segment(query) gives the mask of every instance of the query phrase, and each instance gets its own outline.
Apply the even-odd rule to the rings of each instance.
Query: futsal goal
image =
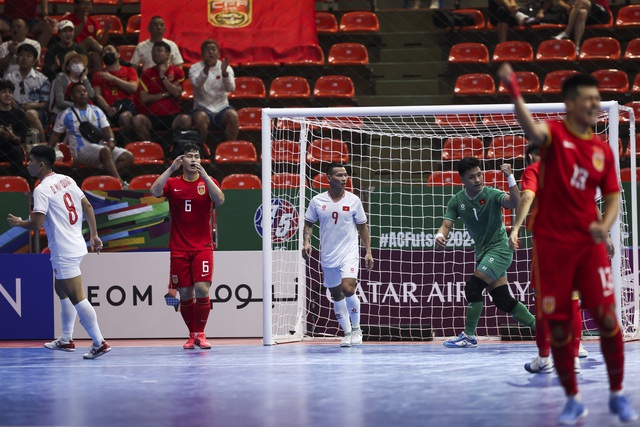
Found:
[[[263,239],[263,304],[265,345],[311,338],[336,338],[340,333],[333,312],[330,295],[322,285],[322,274],[319,262],[319,226],[314,227],[312,258],[306,262],[301,255],[304,214],[311,198],[328,187],[323,168],[330,161],[345,163],[351,178],[347,185],[363,202],[369,223],[375,267],[369,272],[361,265],[357,288],[361,302],[361,321],[365,340],[421,340],[442,339],[456,335],[464,328],[465,308],[464,283],[475,268],[473,242],[461,221],[455,223],[445,250],[435,250],[434,237],[441,223],[448,200],[462,188],[456,165],[461,157],[474,156],[482,159],[485,184],[509,191],[500,169],[502,162],[511,164],[518,182],[524,168],[524,151],[527,142],[514,114],[513,104],[499,105],[262,109],[262,184],[261,231]],[[627,341],[639,338],[638,267],[638,212],[637,185],[622,181],[620,214],[611,231],[616,250],[612,263],[619,314]],[[603,102],[595,131],[611,144],[618,166],[622,145],[636,154],[634,111],[615,102]],[[531,238],[525,231],[508,273],[509,286],[514,297],[533,311],[533,295],[529,281]],[[512,339],[531,338],[531,331],[518,325],[510,316],[496,310],[485,293],[485,307],[477,330],[479,336]],[[528,104],[535,120],[559,118],[564,114],[564,103]],[[583,333],[587,336],[596,334],[597,329],[587,313],[583,313]],[[513,211],[503,211],[505,227],[508,231],[515,216]],[[632,183],[636,182],[636,158],[629,157]]]

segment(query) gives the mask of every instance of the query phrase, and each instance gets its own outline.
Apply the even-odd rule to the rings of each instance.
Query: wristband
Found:
[[[439,237],[445,238],[446,239],[444,235],[442,233],[438,232],[435,237],[436,240]]]
[[[510,175],[507,177],[508,185],[510,188],[516,186],[517,184],[516,180],[514,176],[515,175]]]
[[[506,87],[509,93],[510,98],[514,101],[520,97],[521,95],[520,90],[518,86],[517,79],[515,73],[512,73],[510,77],[509,82],[505,84]]]

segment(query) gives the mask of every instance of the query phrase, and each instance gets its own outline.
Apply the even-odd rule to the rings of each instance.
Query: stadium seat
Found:
[[[184,101],[188,101],[192,99],[193,99],[194,95],[193,89],[193,85],[190,79],[187,78],[186,77],[182,83],[182,88],[183,90],[181,94],[181,99]]]
[[[275,189],[294,189],[300,187],[300,175],[291,173],[276,173],[272,175],[272,182],[271,186]]]
[[[120,58],[126,62],[130,62],[135,50],[136,45],[119,45],[118,48],[120,54]]]
[[[640,38],[636,38],[629,41],[626,48],[625,53],[623,58],[626,60],[636,60],[640,59]]]
[[[327,138],[315,139],[309,146],[307,153],[307,162],[311,164],[336,162],[344,164],[349,161],[349,154],[347,144],[340,140]]]
[[[206,165],[210,165],[212,162],[211,157],[212,159],[212,154],[210,149],[208,145],[206,144],[202,144],[202,148],[203,156],[205,156],[201,158],[201,164]]]
[[[266,99],[266,89],[262,79],[255,77],[236,77],[235,80],[236,90],[228,94],[229,99]]]
[[[614,21],[613,16],[611,12],[609,12],[609,21],[603,24],[598,24],[586,25],[584,29],[591,30],[609,29],[613,28]]]
[[[101,190],[105,191],[112,190],[123,190],[122,182],[118,178],[111,176],[101,175],[96,176],[90,176],[86,178],[82,181],[81,189],[84,191],[90,191]]]
[[[635,122],[638,123],[640,122],[640,101],[633,101],[625,104],[623,104],[627,107],[633,108],[635,117]],[[629,114],[627,112],[621,111],[620,114],[620,121],[625,122],[629,122],[630,120]]]
[[[130,16],[127,21],[126,30],[127,31],[125,31],[127,35],[132,35],[139,34],[140,32],[140,28],[141,14],[137,14]]]
[[[620,169],[620,178],[622,182],[631,182],[632,177],[631,172],[631,168],[624,168]],[[636,168],[636,181],[640,183],[640,168]]]
[[[272,161],[278,163],[287,163],[298,164],[300,161],[300,145],[297,141],[287,140],[272,140],[271,151]]]
[[[139,175],[132,178],[129,184],[129,190],[149,190],[154,182],[155,182],[160,175],[158,174],[146,174],[142,175]]]
[[[338,43],[331,46],[328,56],[328,63],[334,65],[367,65],[369,62],[368,53],[366,48],[363,44],[357,43]]]
[[[543,84],[542,89],[542,94],[560,94],[562,85],[567,78],[571,76],[580,74],[580,72],[573,70],[555,70],[557,71],[552,71],[546,74]]]
[[[489,53],[486,45],[479,43],[459,43],[452,46],[449,53],[448,61],[451,63],[467,64],[474,63],[478,63],[489,64]]]
[[[110,14],[99,14],[90,16],[97,22],[98,22],[101,28],[105,28],[106,24],[109,23],[111,24],[111,28],[109,30],[109,34],[124,34],[124,30],[122,22],[118,16]]]
[[[73,167],[74,163],[74,159],[70,150],[69,146],[65,143],[58,143],[57,146],[60,151],[63,155],[63,159],[57,159],[54,165],[58,167],[65,167],[69,168]]]
[[[243,131],[258,131],[262,129],[262,109],[258,107],[248,107],[237,110],[239,121],[239,129]]]
[[[240,140],[233,140],[231,141],[225,141],[218,144],[215,151],[214,159],[216,163],[257,163],[258,159],[256,149],[252,142]]]
[[[480,31],[484,29],[486,25],[486,23],[483,12],[477,9],[458,9],[451,12],[458,14],[471,16],[475,24],[460,27],[460,31]],[[448,28],[447,31],[451,31]]]
[[[536,61],[552,61],[556,62],[571,61],[575,61],[577,57],[575,43],[571,40],[566,39],[560,40],[550,39],[552,40],[544,40],[539,44],[536,55]]]
[[[483,184],[486,186],[494,187],[500,190],[507,192],[509,191],[509,188],[507,179],[504,175],[501,170],[487,170],[483,172],[484,180]]]
[[[312,188],[319,189],[329,189],[330,184],[325,173],[317,173],[312,179],[311,184]],[[353,184],[350,175],[347,179],[346,185],[345,187],[347,191],[353,191]]]
[[[475,73],[473,74],[467,74],[459,76],[456,80],[454,91],[454,95],[464,96],[469,95],[491,95],[495,94],[495,83],[493,77],[486,73]]]
[[[329,12],[316,12],[315,18],[316,28],[318,34],[332,34],[338,32],[338,23],[336,18],[334,14]]]
[[[578,59],[587,61],[592,60],[619,60],[621,56],[621,49],[619,41],[612,37],[593,37],[583,41]]]
[[[495,62],[532,62],[534,57],[532,45],[524,41],[507,41],[499,43],[495,47],[492,59]]]
[[[134,165],[163,165],[165,161],[164,151],[162,147],[159,143],[147,141],[138,141],[126,144],[125,148],[133,154],[134,160]]]
[[[502,158],[503,159],[524,158],[528,142],[523,136],[515,135],[502,135],[500,136],[494,137],[487,151],[487,158],[490,159]]]
[[[629,91],[629,81],[626,72],[614,69],[606,69],[604,70],[600,70],[594,71],[591,75],[597,79],[599,83],[598,89],[602,93],[625,93]]]
[[[461,177],[457,171],[436,171],[431,174],[428,178],[427,183],[428,186],[443,186],[458,185],[462,185]]]
[[[640,27],[640,5],[635,4],[633,5],[628,5],[621,7],[618,11],[616,19],[616,27],[621,28]]]
[[[221,190],[246,189],[262,189],[262,184],[260,179],[258,176],[251,174],[232,174],[224,177],[221,183]]]
[[[116,6],[119,4],[119,0],[93,0],[93,5],[99,5]]]
[[[340,32],[379,32],[379,22],[376,13],[363,11],[346,12],[340,20],[339,29]]]
[[[639,73],[635,76],[631,92],[632,94],[636,94],[640,93],[640,73]]]
[[[519,123],[517,119],[515,114],[511,113],[496,113],[494,114],[484,114],[482,117],[482,123],[486,126],[503,126],[507,125],[512,126],[519,126]]]
[[[24,178],[19,176],[0,176],[0,192],[30,192],[29,182]]]
[[[270,86],[269,95],[272,98],[310,98],[310,87],[308,82],[304,77],[294,76],[284,76],[282,77],[278,77],[273,80]]]
[[[317,79],[314,86],[313,94],[315,98],[353,98],[355,95],[355,88],[352,79],[346,76],[332,75],[325,76],[322,76]]]
[[[478,116],[474,114],[455,114],[451,115],[441,114],[435,116],[434,123],[435,125],[445,127],[466,127],[475,126],[478,120]]]
[[[536,94],[540,92],[540,82],[537,75],[533,72],[529,71],[516,71],[514,73],[519,86],[521,94]],[[508,93],[508,91],[502,82],[501,82],[499,86],[498,93],[504,94]]]
[[[285,65],[292,66],[323,66],[325,63],[325,59],[324,52],[320,46],[317,45],[313,45],[308,47],[312,49],[313,57],[309,58],[309,57],[302,59],[290,60],[285,62]]]
[[[481,159],[484,157],[484,148],[482,140],[476,137],[451,137],[446,140],[442,150],[442,159],[446,161],[449,160],[458,160],[467,157],[475,157]]]

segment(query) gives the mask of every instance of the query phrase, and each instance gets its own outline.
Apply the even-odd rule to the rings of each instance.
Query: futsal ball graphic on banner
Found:
[[[298,212],[296,208],[293,204],[286,200],[277,198],[271,199],[271,210],[273,237],[273,243],[280,243],[287,242],[295,236],[298,229]],[[254,223],[257,233],[262,237],[263,233],[262,226],[262,213],[263,205],[261,204],[256,211],[254,218]]]

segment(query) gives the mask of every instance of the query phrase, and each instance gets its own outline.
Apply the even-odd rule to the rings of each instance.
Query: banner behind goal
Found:
[[[311,197],[328,188],[323,167],[332,160],[347,164],[350,175],[348,186],[362,199],[370,226],[375,267],[370,273],[361,265],[357,289],[362,305],[362,324],[365,340],[416,340],[441,339],[456,335],[463,329],[465,309],[464,283],[475,268],[473,242],[461,221],[455,223],[446,250],[434,250],[434,236],[441,223],[448,200],[462,188],[455,167],[461,157],[472,155],[483,159],[485,184],[508,191],[506,180],[500,171],[501,163],[511,164],[518,182],[524,168],[524,150],[527,143],[513,113],[513,105],[496,105],[290,109],[263,109],[262,186],[262,208],[264,312],[264,345],[306,338],[336,337],[339,332],[329,294],[322,284],[322,274],[319,263],[319,225],[314,230],[312,259],[306,263],[301,256],[304,213]],[[620,215],[611,232],[617,253],[612,261],[619,310],[626,340],[639,337],[638,280],[637,187],[623,182]],[[613,102],[603,102],[596,132],[609,142],[618,161],[619,143],[635,152],[635,127],[633,110]],[[513,295],[533,312],[533,293],[529,285],[531,236],[525,235],[508,272],[509,286]],[[497,311],[486,293],[484,311],[478,326],[478,335],[514,339],[530,336],[530,330],[520,327],[510,316]],[[536,120],[562,117],[564,104],[528,104]],[[584,333],[591,336],[596,330],[594,322],[584,313]],[[515,216],[513,211],[503,211],[507,232]],[[636,182],[635,158],[631,157],[632,182]]]

